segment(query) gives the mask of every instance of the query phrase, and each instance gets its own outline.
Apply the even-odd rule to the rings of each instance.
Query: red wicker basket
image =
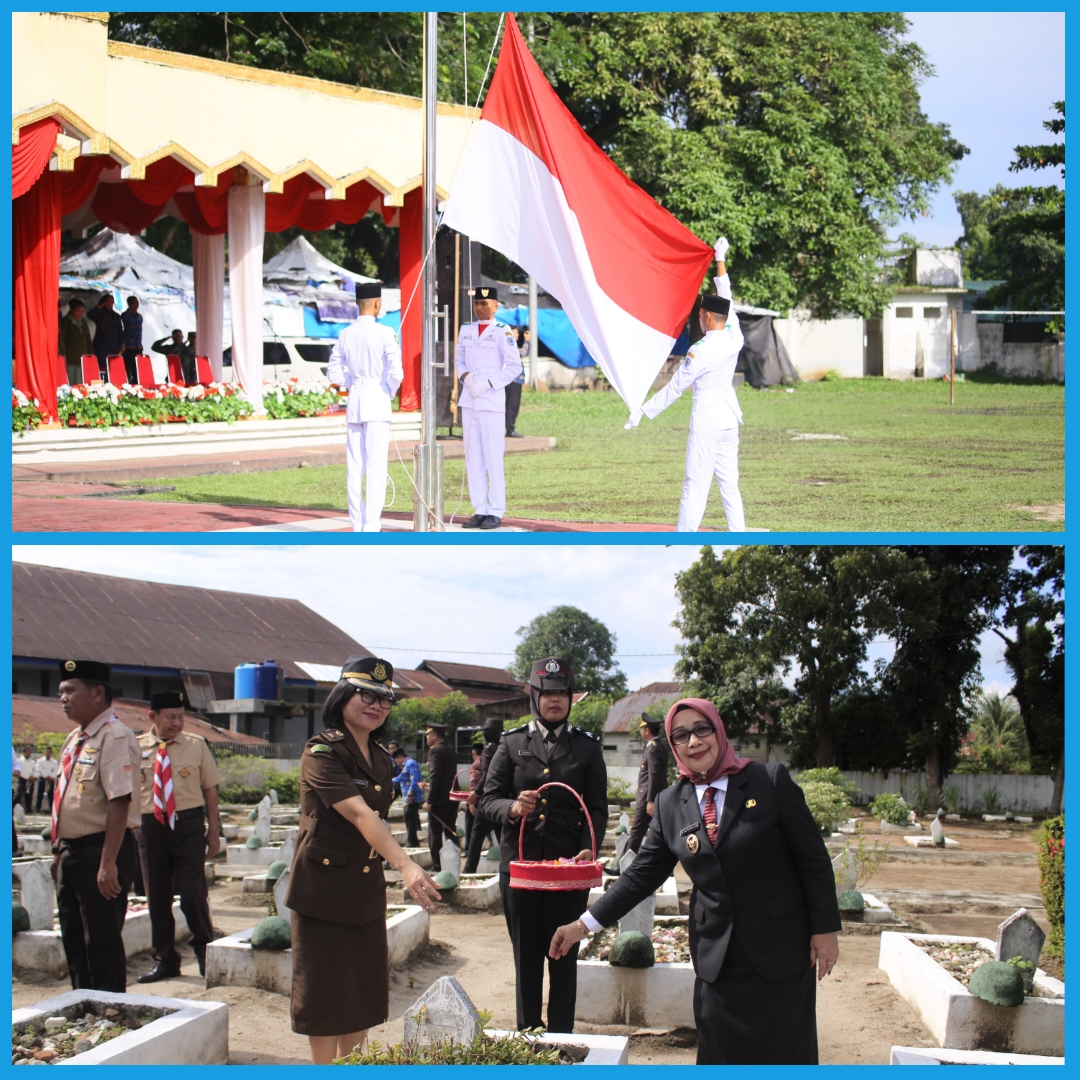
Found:
[[[451,789],[449,792],[449,799],[453,802],[466,802],[470,796],[470,791],[462,790],[458,785],[458,773],[456,772],[453,779]]]
[[[538,792],[551,787],[561,787],[571,792],[581,805],[589,826],[593,861],[582,862],[524,861],[523,856],[523,843],[526,815],[522,815],[519,837],[519,859],[510,863],[510,888],[559,891],[590,889],[602,885],[603,864],[598,860],[594,829],[587,808],[577,791],[565,784],[557,782],[550,782],[538,788]]]

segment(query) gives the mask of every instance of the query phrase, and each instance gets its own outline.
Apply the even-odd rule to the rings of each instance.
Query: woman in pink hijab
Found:
[[[690,951],[696,974],[693,1006],[698,1036],[697,1064],[817,1064],[816,982],[832,972],[838,960],[839,916],[832,865],[820,833],[798,788],[783,765],[758,763],[736,756],[714,704],[702,698],[678,700],[665,717],[665,733],[678,765],[680,780],[658,796],[649,830],[634,861],[580,919],[555,931],[549,955],[559,957],[591,933],[610,925],[659,888],[680,862],[694,884],[689,913]]]

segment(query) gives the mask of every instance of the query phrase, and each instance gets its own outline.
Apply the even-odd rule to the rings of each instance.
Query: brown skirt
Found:
[[[333,923],[312,918],[293,911],[291,924],[292,962],[291,1017],[293,1032],[309,1036],[337,1036],[370,1029],[387,1021],[389,1009],[389,980],[387,940],[385,918],[379,918],[361,926]]]

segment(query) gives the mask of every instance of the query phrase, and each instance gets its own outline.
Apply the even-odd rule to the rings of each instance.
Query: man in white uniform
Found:
[[[730,243],[722,237],[714,245],[717,259],[716,294],[703,296],[698,319],[705,336],[694,344],[668,384],[640,409],[633,412],[625,428],[635,428],[643,415],[654,419],[686,390],[693,387],[693,403],[686,457],[685,475],[677,526],[678,531],[697,532],[705,512],[712,476],[717,479],[729,532],[745,531],[743,507],[738,485],[738,427],[743,418],[732,382],[743,339],[737,316],[731,305],[732,292],[724,260]]]
[[[463,385],[458,403],[461,412],[470,500],[476,513],[464,524],[464,528],[494,529],[499,527],[506,508],[506,500],[503,461],[505,445],[505,387],[523,372],[513,329],[493,319],[499,301],[496,288],[484,287],[475,289],[473,309],[477,321],[461,326],[455,350],[455,370]]]
[[[354,323],[342,331],[332,352],[326,374],[331,383],[348,389],[347,422],[347,486],[349,515],[354,531],[379,532],[386,488],[388,448],[392,414],[392,400],[403,380],[400,346],[392,329],[376,322],[381,306],[381,283],[356,283],[356,296],[360,314]],[[366,501],[362,494],[362,480],[366,473]]]

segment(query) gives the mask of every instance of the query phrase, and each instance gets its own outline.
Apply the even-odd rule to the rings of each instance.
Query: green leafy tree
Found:
[[[616,637],[602,621],[571,605],[560,605],[535,618],[526,626],[518,628],[517,634],[521,639],[515,650],[515,659],[509,670],[512,675],[523,682],[528,682],[533,662],[548,656],[566,657],[573,669],[575,690],[617,698],[627,694],[627,679],[615,660]]]
[[[582,700],[572,706],[568,719],[569,723],[602,738],[604,724],[614,700],[611,696],[598,694],[590,694]]]
[[[449,740],[453,741],[454,732],[461,726],[475,726],[477,722],[477,712],[462,692],[455,691],[441,698],[406,698],[397,700],[390,714],[389,725],[391,733],[404,745],[414,748],[419,737],[430,722],[447,725]]]
[[[972,726],[972,732],[975,737],[977,746],[1000,747],[1019,758],[1028,756],[1027,740],[1019,710],[1008,697],[1003,698],[996,692],[982,695]]]
[[[1064,592],[1065,552],[1062,546],[1030,546],[1019,551],[1025,564],[1012,571],[1002,627],[993,628],[1005,643],[1005,660],[1015,680],[1010,694],[1017,701],[1031,755],[1033,771],[1051,771],[1055,780],[1050,813],[1059,814],[1062,805],[1065,761],[1065,711]]]

